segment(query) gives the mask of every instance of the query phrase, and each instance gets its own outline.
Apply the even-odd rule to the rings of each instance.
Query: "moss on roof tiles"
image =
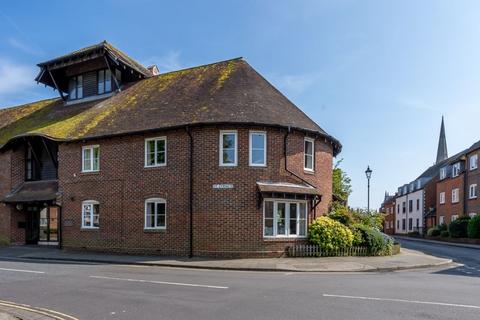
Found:
[[[328,135],[243,60],[235,59],[162,74],[139,81],[126,87],[120,92],[107,99],[88,102],[72,105],[66,105],[59,99],[46,100],[0,111],[0,148],[12,138],[23,135],[43,135],[53,139],[66,141],[141,132],[148,130],[158,130],[194,124],[235,123],[252,123],[297,128],[319,133],[328,137],[337,148],[341,147],[338,141]]]

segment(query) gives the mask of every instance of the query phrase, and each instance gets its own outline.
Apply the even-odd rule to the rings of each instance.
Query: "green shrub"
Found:
[[[448,230],[448,226],[444,223],[443,224],[437,225],[436,228],[440,231],[444,231]]]
[[[448,230],[452,238],[466,238],[467,236],[467,230],[470,217],[466,216],[462,216],[454,221],[452,221],[448,227]]]
[[[367,246],[371,254],[391,254],[393,247],[393,239],[374,228],[359,224],[352,226],[354,234],[361,234],[362,242],[358,241],[358,246]]]
[[[0,247],[9,245],[9,241],[8,237],[4,236],[5,235],[0,235]]]
[[[353,235],[349,228],[337,221],[325,216],[322,216],[313,221],[310,225],[308,229],[308,235],[310,242],[314,244],[319,246],[323,250],[335,250],[344,249],[352,246],[353,240]]]
[[[351,224],[352,220],[351,214],[349,212],[347,208],[343,207],[338,207],[333,211],[331,211],[328,215],[328,217],[343,224],[347,226]]]
[[[433,228],[428,229],[427,234],[427,236],[435,237],[439,236],[441,232],[437,227],[433,227]]]
[[[440,232],[440,237],[441,237],[445,238],[450,236],[450,235],[449,231],[445,230],[441,231]]]
[[[478,215],[474,217],[468,222],[467,230],[467,234],[469,238],[475,238],[479,239],[480,237],[480,215]]]
[[[364,233],[359,228],[355,227],[359,225],[355,224],[349,227],[353,235],[353,240],[352,245],[355,246],[366,246],[364,237]]]

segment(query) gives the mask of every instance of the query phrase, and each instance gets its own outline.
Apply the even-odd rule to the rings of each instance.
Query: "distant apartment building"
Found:
[[[384,214],[383,231],[384,233],[392,235],[395,234],[395,195],[389,195],[386,191],[384,201],[381,206],[380,211]]]

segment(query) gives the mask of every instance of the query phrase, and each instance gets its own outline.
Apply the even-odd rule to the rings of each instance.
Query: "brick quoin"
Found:
[[[62,195],[62,236],[64,248],[104,251],[186,256],[189,251],[189,137],[185,130],[181,129],[145,135],[135,135],[90,141],[61,144],[59,150],[59,190]],[[299,179],[286,172],[283,147],[286,130],[268,127],[228,126],[197,127],[191,130],[194,142],[193,187],[193,252],[195,256],[241,257],[282,255],[289,244],[306,240],[277,239],[263,239],[263,207],[258,205],[259,196],[256,181],[265,181],[302,183]],[[323,139],[315,139],[315,173],[306,173],[303,169],[304,133],[293,131],[288,138],[288,169],[318,188],[322,195],[322,202],[316,207],[317,216],[327,212],[332,193],[332,146]],[[158,231],[144,230],[144,205],[147,198],[164,198],[167,202],[167,229]],[[219,167],[219,136],[220,130],[238,130],[238,167]],[[144,150],[145,138],[167,136],[167,163],[166,167],[144,168]],[[249,167],[249,130],[259,130],[267,132],[267,167]],[[97,200],[100,204],[100,228],[93,230],[81,230],[81,203],[86,200]],[[100,145],[100,171],[95,173],[81,173],[81,147],[92,144]],[[228,184],[234,184],[234,189],[217,190],[212,188],[212,184]],[[313,220],[313,211],[309,211],[309,220]]]

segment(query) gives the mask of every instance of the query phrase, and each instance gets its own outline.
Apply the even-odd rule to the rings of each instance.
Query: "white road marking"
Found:
[[[0,271],[6,271],[17,272],[30,273],[41,274],[45,274],[45,272],[41,271],[28,270],[18,269],[1,268],[0,267]]]
[[[157,284],[174,285],[178,286],[199,287],[205,288],[220,289],[229,289],[229,287],[219,286],[207,285],[197,284],[185,283],[169,282],[161,281],[143,280],[139,279],[119,278],[112,277],[98,276],[90,276],[90,278],[100,279],[113,280],[124,281],[133,282],[148,283]]]
[[[457,304],[450,303],[434,302],[425,301],[411,300],[400,299],[388,298],[366,297],[360,296],[336,295],[330,294],[323,294],[324,297],[342,298],[349,299],[369,300],[378,301],[384,301],[395,302],[406,303],[419,304],[434,305],[445,306],[465,308],[478,309],[480,309],[480,306],[471,305]]]

